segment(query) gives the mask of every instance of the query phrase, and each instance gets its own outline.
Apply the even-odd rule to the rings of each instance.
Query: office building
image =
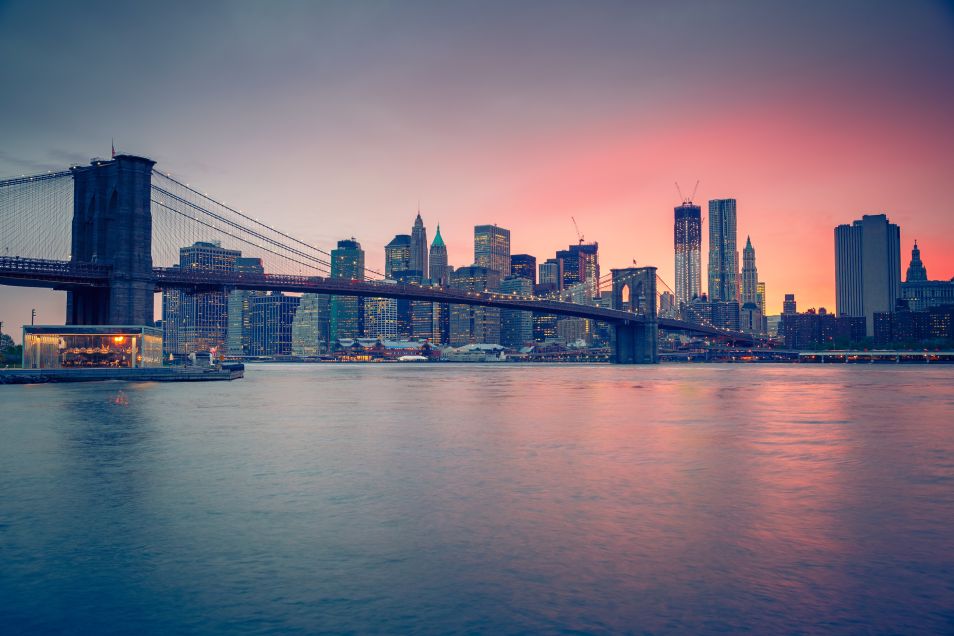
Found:
[[[711,302],[736,302],[740,301],[739,284],[739,258],[737,248],[737,220],[735,199],[718,199],[709,201],[709,256],[708,279],[708,295]]]
[[[474,265],[496,271],[501,279],[507,275],[511,270],[510,253],[510,231],[495,225],[479,225],[474,227]]]
[[[412,301],[412,338],[419,341],[425,340],[438,344],[445,344],[449,341],[450,307],[447,303],[434,303],[418,301]]]
[[[385,340],[396,340],[404,337],[404,331],[409,326],[402,321],[398,304],[398,300],[391,298],[363,298],[364,316],[364,337]],[[405,300],[406,310],[410,314],[410,301]],[[396,281],[388,279],[382,282],[396,285]],[[406,319],[409,321],[409,314]]]
[[[500,329],[501,345],[512,348],[520,348],[533,340],[533,327],[532,312],[511,310],[500,310],[500,316],[501,324]],[[532,295],[533,286],[530,280],[520,276],[512,275],[500,282],[500,292],[520,296]],[[534,271],[535,267],[531,266],[529,271]]]
[[[292,354],[301,357],[315,356],[330,353],[330,296],[323,294],[303,294],[301,298],[293,320],[292,329]]]
[[[228,293],[222,291],[200,292],[193,293],[177,289],[165,290],[162,295],[164,352],[178,357],[195,352],[207,351],[224,352],[228,329]],[[234,272],[241,251],[222,248],[220,242],[197,242],[190,246],[180,248],[179,269],[212,273]]]
[[[536,285],[537,281],[537,262],[534,256],[527,254],[516,254],[511,256],[511,267],[510,274],[514,276],[518,276],[531,281],[531,285]]]
[[[782,315],[792,315],[797,313],[797,306],[795,296],[795,294],[785,294],[783,304],[783,310]]]
[[[674,208],[675,215],[674,232],[675,267],[675,298],[678,310],[687,305],[701,294],[701,208],[688,202]]]
[[[447,248],[441,235],[440,225],[438,224],[435,236],[430,248],[429,261],[429,270],[430,279],[436,284],[440,286],[446,286],[449,281],[448,258]]]
[[[414,301],[406,299],[397,299],[393,301],[397,312],[397,337],[405,339],[410,338],[412,333],[412,314]],[[415,270],[407,270],[394,273],[395,282],[404,285],[414,284],[421,285],[425,282],[423,278],[422,272]]]
[[[460,346],[477,343],[500,344],[500,310],[496,308],[461,305],[451,305],[449,341],[452,346]],[[459,268],[450,275],[450,287],[456,289],[477,292],[498,290],[500,283],[499,271],[477,265]]]
[[[659,303],[658,316],[661,318],[675,318],[679,315],[676,310],[675,299],[675,295],[669,291],[665,291],[660,294]]]
[[[562,287],[566,288],[580,283],[587,282],[593,283],[592,288],[596,288],[595,281],[599,281],[600,273],[598,254],[598,243],[570,245],[567,250],[561,250],[556,253],[556,260],[562,261]]]
[[[563,288],[563,261],[557,258],[552,258],[539,265],[539,286],[548,286],[553,290],[559,290]]]
[[[330,306],[331,310],[330,330],[332,344],[342,338],[360,338],[363,333],[363,304],[359,298],[351,296],[331,296]],[[351,280],[364,281],[365,255],[359,242],[353,239],[338,241],[337,246],[331,253],[331,277]]]
[[[386,278],[393,279],[395,273],[413,269],[412,264],[412,235],[398,234],[385,246],[385,274]]]
[[[290,296],[279,293],[271,293],[264,295],[254,296],[249,299],[249,335],[248,356],[283,356],[292,354],[292,331],[294,319],[301,297]]]
[[[419,210],[412,228],[410,250],[410,265],[407,269],[420,271],[423,279],[427,279],[429,271],[427,233]]]
[[[768,316],[766,308],[766,288],[765,283],[761,281],[757,283],[756,304],[757,305],[762,317],[762,333],[768,333]]]
[[[877,312],[893,311],[901,291],[900,248],[900,228],[895,224],[891,224],[885,214],[864,216],[850,225],[839,225],[834,230],[835,242],[836,309],[838,316],[865,317],[867,335],[873,336],[873,315]]]
[[[241,356],[248,355],[250,326],[249,317],[250,298],[262,295],[266,292],[245,290],[234,290],[228,293],[228,324],[226,344],[226,350],[229,356]],[[238,257],[235,262],[235,271],[254,274],[264,274],[262,259],[256,258]]]

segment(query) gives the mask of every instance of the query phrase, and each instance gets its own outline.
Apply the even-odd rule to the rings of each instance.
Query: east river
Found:
[[[954,366],[756,365],[599,366],[328,364],[250,366],[245,379],[229,383],[169,384],[107,383],[0,387],[0,629],[4,634],[515,633],[954,633]]]

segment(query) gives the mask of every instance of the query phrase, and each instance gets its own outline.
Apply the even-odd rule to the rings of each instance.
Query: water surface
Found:
[[[750,365],[568,366],[570,365],[252,365],[245,380],[229,383],[0,386],[0,615],[4,633],[237,633],[396,632],[869,633],[954,633],[954,366]]]

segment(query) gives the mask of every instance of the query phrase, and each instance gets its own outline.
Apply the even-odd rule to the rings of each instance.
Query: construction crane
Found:
[[[584,237],[581,233],[577,224],[574,217],[571,215],[571,220],[573,223],[576,233],[578,237],[578,244],[583,246],[584,242]]]
[[[689,198],[685,198],[677,181],[675,183],[680,199],[684,205],[692,204],[693,201],[697,192],[698,186],[701,181],[697,180],[691,196]]]

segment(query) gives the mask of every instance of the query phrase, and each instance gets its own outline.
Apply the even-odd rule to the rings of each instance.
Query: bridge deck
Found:
[[[472,292],[454,289],[429,287],[413,284],[398,284],[333,278],[233,272],[186,271],[175,268],[154,268],[153,275],[157,292],[166,289],[179,289],[195,291],[238,290],[277,291],[365,297],[376,297],[492,307],[598,320],[615,325],[637,324],[647,322],[646,316],[624,311],[552,300],[490,292]],[[60,289],[94,286],[109,286],[110,267],[90,263],[9,257],[0,257],[0,285],[11,285]],[[724,338],[738,342],[752,342],[751,335],[674,319],[658,319],[659,328],[671,331],[681,331]]]

